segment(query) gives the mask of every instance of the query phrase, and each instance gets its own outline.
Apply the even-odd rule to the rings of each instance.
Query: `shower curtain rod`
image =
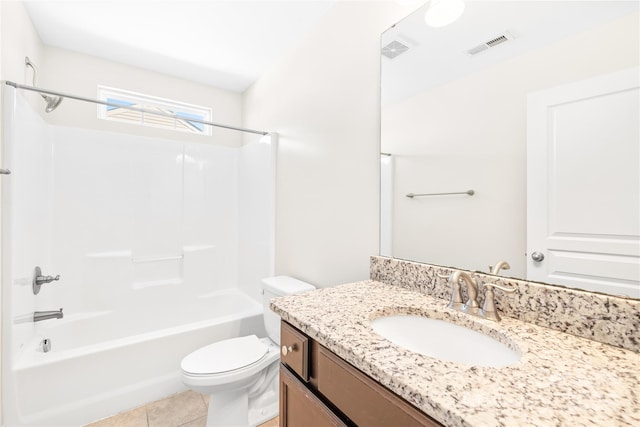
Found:
[[[66,98],[114,107],[127,109],[133,111],[186,121],[196,123],[217,127],[244,132],[262,135],[268,135],[268,132],[230,126],[202,120],[187,118],[173,114],[163,113],[136,107],[126,106],[115,103],[110,103],[105,101],[78,96],[39,88],[31,86],[18,84],[10,81],[5,81],[6,85],[19,89]]]

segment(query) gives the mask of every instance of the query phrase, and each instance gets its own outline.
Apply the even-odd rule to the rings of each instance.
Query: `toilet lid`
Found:
[[[195,374],[208,374],[221,373],[236,370],[251,364],[261,359],[268,352],[268,347],[264,344],[254,335],[224,340],[201,348],[188,355],[182,360],[181,367],[184,372]]]

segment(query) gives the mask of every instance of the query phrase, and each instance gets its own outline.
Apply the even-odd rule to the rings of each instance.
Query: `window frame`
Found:
[[[153,96],[116,88],[98,85],[98,99],[105,102],[121,102],[125,105],[132,106],[147,110],[155,109],[168,114],[178,115],[185,114],[185,120],[167,118],[163,116],[139,112],[140,119],[128,119],[109,115],[109,106],[99,104],[97,110],[98,119],[123,123],[135,124],[143,126],[183,132],[191,134],[212,136],[212,127],[205,124],[190,122],[189,117],[208,122],[212,122],[212,108]],[[163,118],[167,121],[173,120],[173,126],[166,124],[158,124],[159,121],[145,120],[145,116],[154,116],[158,118]],[[183,122],[183,126],[178,125],[178,122]]]

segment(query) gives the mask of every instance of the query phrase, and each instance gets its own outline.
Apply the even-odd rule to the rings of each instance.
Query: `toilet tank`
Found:
[[[263,304],[264,322],[267,333],[270,339],[276,344],[280,345],[280,317],[269,308],[270,300],[275,297],[298,294],[316,289],[314,286],[306,282],[287,276],[276,276],[262,279],[263,297]]]

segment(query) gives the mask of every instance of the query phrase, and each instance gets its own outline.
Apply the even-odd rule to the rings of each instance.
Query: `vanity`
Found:
[[[372,280],[316,290],[305,294],[274,299],[270,308],[282,317],[281,391],[280,426],[358,425],[363,426],[557,426],[625,426],[640,425],[640,355],[636,346],[639,307],[637,301],[608,297],[603,304],[613,317],[620,317],[629,330],[618,329],[613,318],[608,326],[609,336],[631,334],[628,343],[621,338],[612,345],[561,331],[554,325],[539,325],[541,317],[532,322],[506,316],[499,322],[478,318],[447,307],[446,291],[447,283],[438,279],[445,269],[421,264],[372,257]],[[370,320],[398,314],[432,317],[475,330],[500,342],[518,353],[519,360],[501,367],[477,366],[431,357],[409,350],[386,339],[373,330]],[[509,299],[531,301],[540,284],[524,283],[509,283],[517,288],[516,295],[498,294],[498,302]],[[575,290],[565,290],[580,293],[567,298],[580,304],[581,298],[594,298],[587,308],[594,316],[600,316],[598,306],[604,296]],[[554,296],[545,289],[546,300],[557,315],[568,316],[568,310],[553,303]],[[614,311],[612,305],[627,311],[627,318]],[[579,322],[580,307],[575,307],[575,322]],[[386,276],[405,279],[378,281]],[[509,304],[501,304],[501,311],[509,311]],[[434,284],[434,290],[424,290],[428,284]],[[470,346],[468,353],[479,351]]]
[[[441,426],[441,424],[417,409],[336,355],[327,348],[286,322],[282,320],[281,337],[281,345],[286,349],[281,356],[280,379],[280,420],[282,426],[345,426],[349,425],[384,426]]]

